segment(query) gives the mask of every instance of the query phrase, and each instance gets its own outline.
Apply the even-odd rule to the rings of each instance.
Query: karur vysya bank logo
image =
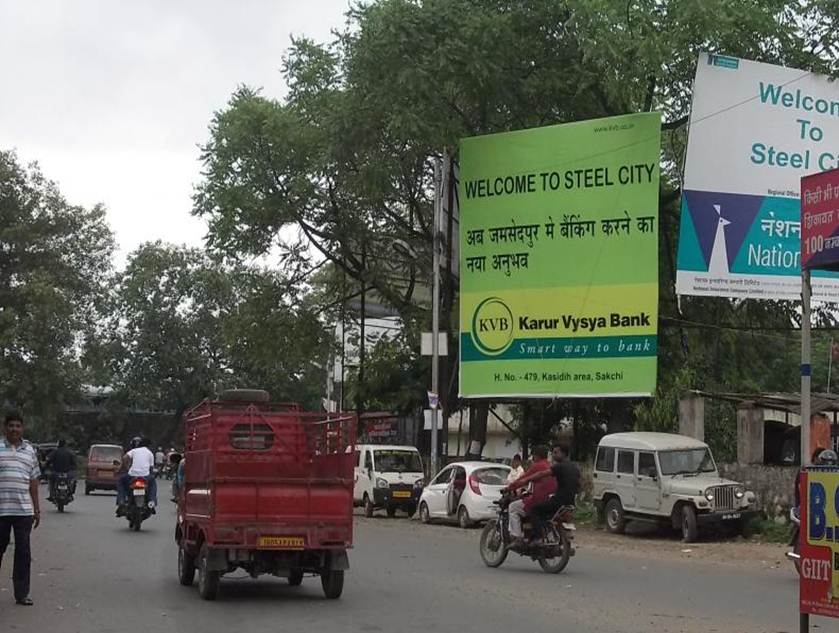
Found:
[[[495,356],[502,353],[513,343],[513,315],[509,307],[499,297],[491,297],[482,301],[476,308],[473,314],[471,333],[472,340],[476,348],[485,355]]]

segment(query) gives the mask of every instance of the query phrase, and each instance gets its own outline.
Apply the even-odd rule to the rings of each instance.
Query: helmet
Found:
[[[141,446],[142,442],[142,438],[138,436],[136,436],[131,439],[130,444],[131,448],[137,448]]]
[[[839,466],[839,455],[834,451],[830,449],[825,449],[819,453],[815,461],[816,465],[835,466]]]

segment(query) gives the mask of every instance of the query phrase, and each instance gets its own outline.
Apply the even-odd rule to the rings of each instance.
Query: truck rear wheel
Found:
[[[342,593],[344,582],[344,570],[326,570],[321,574],[322,588],[327,599],[336,599],[340,597]]]
[[[196,569],[194,557],[188,554],[185,550],[183,546],[179,546],[178,557],[178,576],[180,584],[184,586],[191,586],[193,583]]]
[[[199,555],[198,582],[199,594],[202,599],[209,601],[215,600],[218,594],[220,579],[220,572],[208,569],[209,563],[209,550],[205,543],[202,547]]]
[[[303,571],[300,569],[292,569],[289,574],[288,578],[288,582],[290,586],[299,586],[302,584],[303,576]]]

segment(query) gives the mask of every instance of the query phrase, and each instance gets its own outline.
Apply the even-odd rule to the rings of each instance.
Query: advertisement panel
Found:
[[[465,397],[641,396],[653,393],[656,381],[658,305],[658,222],[660,114],[646,113],[463,139],[460,148],[460,394]]]
[[[839,265],[839,170],[832,170],[802,178],[801,185],[801,241],[802,269],[827,269],[836,270]]]
[[[801,477],[801,536],[800,612],[829,617],[839,617],[839,469],[809,468]]]
[[[684,176],[677,267],[677,290],[678,294],[769,299],[800,299],[801,250],[800,181],[803,176],[839,167],[839,85],[825,77],[798,70],[733,58],[702,54],[699,59],[694,87]],[[839,280],[835,272],[813,273],[813,299],[839,301]]]

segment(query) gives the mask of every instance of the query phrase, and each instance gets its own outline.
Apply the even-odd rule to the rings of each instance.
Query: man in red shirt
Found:
[[[510,504],[509,509],[509,525],[510,533],[514,540],[519,542],[523,541],[522,517],[526,515],[534,505],[545,502],[556,489],[556,479],[552,477],[536,477],[546,471],[550,473],[550,464],[547,458],[548,454],[547,448],[540,446],[533,449],[534,462],[522,477],[507,486],[504,490],[511,491],[518,490],[526,486],[533,480],[533,485],[531,494]]]

